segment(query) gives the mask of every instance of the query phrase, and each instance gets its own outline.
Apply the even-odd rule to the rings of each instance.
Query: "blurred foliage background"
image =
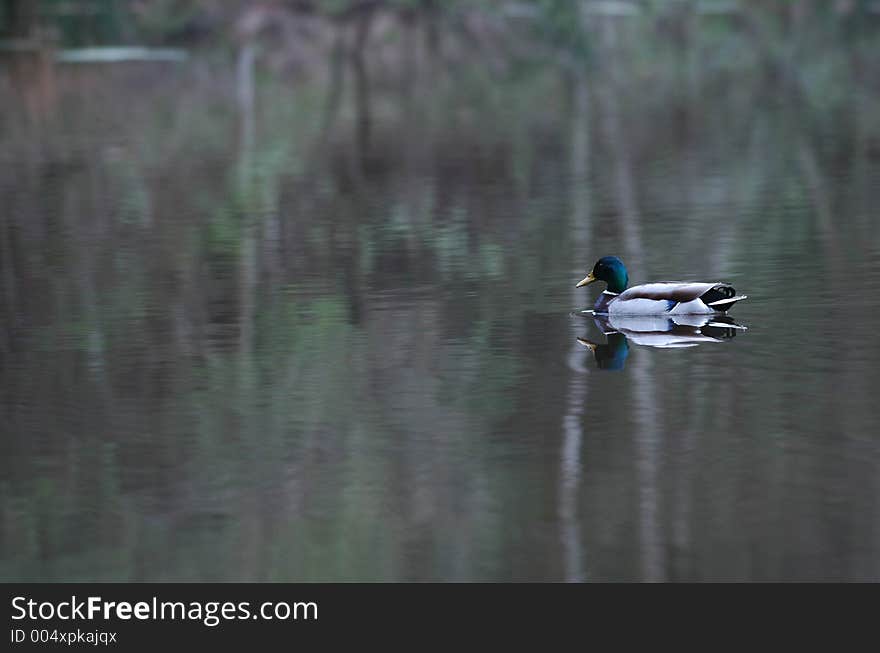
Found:
[[[339,0],[3,0],[0,4],[0,341],[3,437],[0,441],[0,579],[253,580],[879,577],[878,451],[870,445],[880,358],[876,339],[857,331],[850,348],[827,340],[836,318],[799,332],[772,303],[783,289],[804,312],[839,302],[858,315],[877,312],[880,239],[876,214],[880,173],[880,6],[872,1],[647,0],[643,1]],[[748,289],[764,346],[743,350],[736,375],[722,386],[712,381],[722,359],[671,360],[590,386],[593,396],[642,407],[618,422],[587,408],[568,312],[584,298],[570,291],[597,251],[637,260],[640,279],[697,272],[729,279]],[[137,46],[182,52],[186,61],[133,59],[119,50],[119,63],[65,63],[63,54],[79,48]],[[829,383],[848,388],[844,397],[822,393]],[[649,371],[664,379],[656,387],[639,382]],[[584,441],[585,461],[570,457]]]

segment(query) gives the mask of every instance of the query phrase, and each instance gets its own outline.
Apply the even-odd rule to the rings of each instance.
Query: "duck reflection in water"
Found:
[[[728,341],[734,337],[738,331],[745,331],[746,327],[738,324],[728,317],[713,315],[685,315],[670,317],[661,316],[623,317],[610,318],[606,315],[595,315],[594,320],[596,325],[608,339],[604,345],[578,336],[577,341],[593,352],[598,368],[605,370],[622,370],[629,352],[629,343],[645,346],[661,348],[687,348],[706,343],[715,343]]]

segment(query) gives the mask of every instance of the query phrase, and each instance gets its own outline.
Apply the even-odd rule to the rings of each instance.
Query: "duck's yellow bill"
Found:
[[[597,280],[591,272],[589,275],[575,285],[577,288],[585,286]]]

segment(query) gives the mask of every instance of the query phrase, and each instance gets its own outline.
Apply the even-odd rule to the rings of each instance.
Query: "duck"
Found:
[[[732,285],[722,282],[654,282],[628,287],[629,277],[623,261],[618,256],[604,256],[597,261],[588,275],[576,284],[577,289],[599,281],[604,281],[607,287],[598,297],[591,312],[598,315],[624,316],[675,315],[709,315],[726,313],[735,303],[746,299],[748,295],[737,295]]]

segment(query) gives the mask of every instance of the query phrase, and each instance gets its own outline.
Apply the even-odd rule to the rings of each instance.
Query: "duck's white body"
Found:
[[[614,316],[709,315],[725,312],[736,302],[746,298],[746,296],[734,296],[734,291],[729,285],[721,283],[691,282],[662,282],[644,284],[630,287],[618,295],[605,290],[597,301],[594,308],[596,313]]]

